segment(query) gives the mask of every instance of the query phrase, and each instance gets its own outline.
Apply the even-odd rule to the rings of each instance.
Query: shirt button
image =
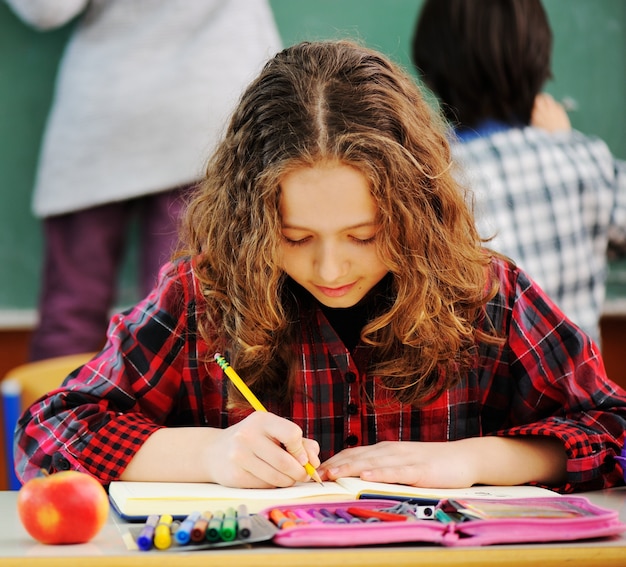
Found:
[[[358,407],[356,403],[349,403],[347,407],[348,413],[350,415],[356,415],[358,412]]]
[[[346,382],[349,383],[354,383],[356,380],[356,374],[350,371],[348,372],[346,372],[345,377]]]
[[[345,441],[345,445],[349,447],[356,445],[358,442],[358,437],[353,434],[349,434]]]
[[[53,467],[57,470],[62,471],[69,470],[71,466],[69,460],[64,457],[58,453],[53,456],[52,461]]]

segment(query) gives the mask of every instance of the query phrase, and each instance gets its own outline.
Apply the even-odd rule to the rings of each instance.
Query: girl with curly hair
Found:
[[[455,183],[444,121],[430,109],[412,78],[381,54],[349,41],[301,43],[276,54],[244,93],[219,146],[209,161],[204,180],[187,207],[182,254],[162,268],[159,283],[145,301],[112,319],[105,349],[22,416],[16,435],[16,459],[19,476],[25,481],[39,470],[78,469],[95,475],[104,485],[115,479],[212,482],[241,487],[280,487],[308,478],[302,465],[310,461],[324,481],[344,476],[430,487],[536,483],[564,491],[608,487],[624,481],[614,461],[626,423],[626,393],[608,379],[594,343],[568,319],[520,269],[483,247],[463,190]],[[269,412],[252,411],[213,358],[223,352]]]

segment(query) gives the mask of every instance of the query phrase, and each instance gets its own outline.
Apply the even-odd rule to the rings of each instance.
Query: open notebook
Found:
[[[235,507],[245,503],[252,514],[270,506],[304,502],[343,501],[355,500],[367,494],[385,497],[400,496],[404,497],[441,499],[446,498],[487,498],[491,499],[552,497],[559,496],[554,491],[532,486],[477,486],[460,489],[428,489],[396,484],[369,482],[353,477],[339,479],[335,482],[325,482],[321,485],[314,482],[299,483],[289,488],[259,489],[231,488],[209,483],[181,483],[114,481],[109,485],[109,497],[113,507],[122,518],[131,521],[141,521],[151,514],[170,514],[175,517],[185,516],[194,511],[220,508]]]

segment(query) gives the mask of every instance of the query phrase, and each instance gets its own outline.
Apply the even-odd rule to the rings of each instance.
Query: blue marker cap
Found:
[[[141,551],[148,551],[152,548],[155,528],[159,521],[159,515],[150,515],[147,519],[146,523],[143,528],[141,532],[137,538],[137,545]]]
[[[188,544],[191,539],[191,533],[194,526],[197,521],[201,517],[201,513],[198,510],[198,512],[193,512],[182,522],[177,530],[174,535],[176,542],[180,545],[184,545]]]

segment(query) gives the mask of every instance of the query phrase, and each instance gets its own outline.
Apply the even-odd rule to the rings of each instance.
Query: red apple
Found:
[[[102,485],[93,476],[76,471],[64,471],[31,479],[22,486],[19,492],[17,502],[18,515],[27,532],[35,539],[44,544],[67,544],[84,543],[90,540],[100,531],[108,517],[109,505],[108,497]]]

